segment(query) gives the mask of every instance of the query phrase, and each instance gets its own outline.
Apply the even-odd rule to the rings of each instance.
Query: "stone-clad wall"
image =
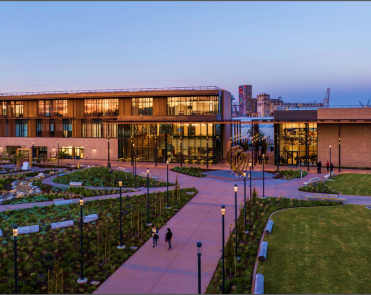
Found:
[[[0,152],[7,146],[21,146],[32,147],[32,140],[35,146],[47,146],[48,157],[50,157],[50,153],[55,154],[57,150],[57,142],[59,139],[59,147],[84,147],[84,159],[101,160],[108,160],[108,142],[107,138],[64,138],[66,137],[58,138],[32,137],[0,137]],[[110,160],[114,161],[118,161],[118,138],[110,138]]]
[[[331,154],[332,162],[335,167],[338,167],[339,163],[339,129],[340,127],[341,149],[341,167],[371,167],[371,123],[360,124],[356,123],[344,124],[320,124],[319,122],[317,126],[318,130],[318,161],[322,161],[322,165],[325,166],[327,160],[330,160],[329,144],[332,144]]]

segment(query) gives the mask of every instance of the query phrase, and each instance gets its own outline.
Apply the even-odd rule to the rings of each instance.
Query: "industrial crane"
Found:
[[[360,100],[359,102],[362,107],[370,107],[370,105],[369,104],[371,99],[370,98],[366,105],[363,105],[361,102]]]
[[[325,107],[329,107],[330,93],[330,88],[327,88],[326,94],[326,98],[323,99],[324,108]]]

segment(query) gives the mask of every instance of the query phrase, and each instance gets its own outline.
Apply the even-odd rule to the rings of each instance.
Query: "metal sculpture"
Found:
[[[237,173],[243,176],[243,171],[248,169],[247,168],[249,163],[250,157],[249,153],[244,150],[241,146],[237,145],[236,145],[229,150],[227,154],[227,160],[233,170]]]

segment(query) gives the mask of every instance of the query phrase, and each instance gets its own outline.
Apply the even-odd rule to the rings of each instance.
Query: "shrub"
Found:
[[[30,286],[23,286],[21,289],[20,293],[23,294],[33,294],[35,290]]]

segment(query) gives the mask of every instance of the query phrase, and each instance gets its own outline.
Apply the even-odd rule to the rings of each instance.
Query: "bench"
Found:
[[[70,182],[70,186],[82,186],[82,182]]]
[[[130,172],[128,171],[123,167],[118,167],[117,170],[124,172]]]
[[[146,177],[147,177],[147,173],[145,172],[141,172],[139,175],[139,176]],[[157,177],[150,174],[149,173],[149,177],[155,180],[157,180]]]
[[[316,200],[322,200],[335,201],[339,201],[346,202],[347,200],[347,199],[341,196],[333,194],[327,195],[317,194],[312,195],[314,196],[310,195],[305,196],[307,200],[313,199]]]
[[[305,187],[306,186],[309,186],[307,185],[314,183],[319,182],[322,180],[320,178],[316,177],[312,178],[308,181],[306,182],[304,182]]]
[[[330,178],[330,174],[328,174],[324,176],[324,179],[327,180]],[[331,178],[335,176],[335,172],[333,170],[331,173]]]

